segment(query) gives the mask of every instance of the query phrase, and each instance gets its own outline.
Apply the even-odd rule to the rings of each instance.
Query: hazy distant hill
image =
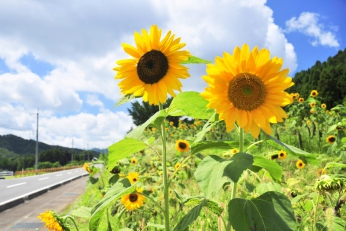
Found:
[[[7,150],[16,154],[22,155],[26,155],[35,154],[36,150],[36,141],[34,140],[28,140],[14,135],[8,134],[10,135],[0,135],[0,148],[7,149]],[[39,152],[45,151],[53,149],[71,150],[71,148],[64,147],[55,145],[49,145],[45,143],[41,142],[38,142],[38,148]],[[75,148],[72,150],[76,153],[82,152],[84,150]],[[98,154],[101,153],[95,150],[90,150]]]

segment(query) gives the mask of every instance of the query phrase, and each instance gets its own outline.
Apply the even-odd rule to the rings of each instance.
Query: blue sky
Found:
[[[247,42],[251,47],[268,48],[272,55],[284,58],[284,68],[289,68],[292,78],[297,71],[305,70],[315,64],[316,60],[325,61],[329,57],[346,48],[346,2],[342,0],[220,0],[177,0],[173,1],[143,0],[113,1],[109,0],[91,1],[73,0],[49,1],[31,0],[33,1],[2,0],[0,11],[0,135],[13,134],[29,139],[35,139],[36,114],[39,109],[39,141],[57,145],[70,146],[73,138],[74,147],[83,148],[105,148],[122,138],[133,125],[127,110],[129,103],[116,108],[113,107],[121,95],[112,69],[116,61],[127,57],[121,46],[122,42],[134,44],[133,33],[142,29],[149,29],[151,24],[157,24],[165,33],[169,30],[186,43],[186,47],[192,54],[212,61],[223,52],[232,52],[235,46],[241,46]],[[203,91],[205,84],[201,77],[205,72],[205,65],[189,65],[191,77],[183,81],[183,90]]]

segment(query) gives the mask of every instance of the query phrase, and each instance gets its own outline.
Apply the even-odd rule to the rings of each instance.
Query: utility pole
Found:
[[[36,145],[35,160],[35,170],[37,176],[38,173],[38,131],[39,115],[39,110],[38,108],[37,115],[37,122],[36,137]]]
[[[71,157],[71,166],[73,166],[73,137],[72,139],[72,144]]]

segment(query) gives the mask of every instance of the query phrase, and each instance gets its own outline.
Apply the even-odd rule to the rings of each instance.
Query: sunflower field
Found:
[[[169,31],[162,39],[160,29],[154,25],[149,30],[134,33],[135,45],[122,44],[124,51],[132,57],[117,61],[115,78],[120,80],[119,86],[124,96],[116,105],[125,103],[140,97],[145,102],[159,106],[159,110],[144,123],[131,130],[123,139],[109,146],[107,155],[100,162],[102,167],[94,163],[85,163],[84,168],[89,174],[86,191],[75,204],[63,216],[49,211],[40,215],[43,222],[54,230],[118,230],[122,231],[141,230],[191,231],[266,230],[272,231],[301,230],[346,230],[346,102],[330,109],[316,89],[311,89],[311,94],[306,100],[298,94],[285,91],[294,84],[288,75],[289,69],[281,69],[283,60],[277,57],[271,58],[268,49],[251,48],[247,44],[235,48],[231,54],[226,52],[212,62],[191,55],[189,51],[182,50],[185,45]],[[208,85],[203,92],[181,92],[181,80],[189,77],[187,64],[206,64],[206,74],[202,78]],[[189,119],[191,124],[180,120],[178,126],[167,120],[167,116],[179,116]],[[168,94],[174,98],[168,107],[163,107]]]

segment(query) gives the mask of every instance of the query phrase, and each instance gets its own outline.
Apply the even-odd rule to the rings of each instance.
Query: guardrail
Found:
[[[47,173],[50,172],[54,172],[59,171],[72,169],[76,168],[80,168],[84,166],[82,165],[78,165],[74,166],[68,166],[64,167],[52,168],[39,169],[37,170],[37,174]],[[33,170],[29,170],[15,171],[14,175],[15,177],[26,176],[34,175],[36,174],[36,170],[34,168]]]
[[[13,171],[9,171],[5,170],[5,171],[0,172],[0,177],[3,176],[13,176]]]

